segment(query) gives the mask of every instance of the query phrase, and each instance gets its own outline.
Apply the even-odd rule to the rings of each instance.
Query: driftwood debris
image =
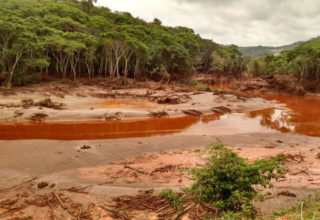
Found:
[[[196,116],[201,116],[203,113],[197,110],[191,109],[187,110],[182,110],[183,113],[187,115]]]

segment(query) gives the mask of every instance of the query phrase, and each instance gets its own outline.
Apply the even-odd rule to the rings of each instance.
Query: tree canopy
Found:
[[[0,5],[0,82],[4,83],[10,87],[12,83],[16,85],[23,84],[32,77],[38,79],[51,77],[68,78],[76,79],[81,76],[90,78],[99,77],[130,77],[138,79],[144,77],[159,79],[166,77],[183,77],[194,70],[209,71],[226,71],[236,75],[243,70],[243,61],[237,47],[224,47],[209,40],[203,39],[191,29],[184,27],[171,27],[163,26],[161,21],[156,18],[150,23],[134,17],[130,13],[122,12],[112,12],[106,7],[95,7],[92,0],[5,0],[1,0]]]
[[[256,74],[293,74],[297,76],[302,79],[313,80],[320,80],[320,38],[315,38],[303,43],[291,50],[282,51],[279,55],[265,54],[257,58],[252,60],[250,66],[251,71]]]

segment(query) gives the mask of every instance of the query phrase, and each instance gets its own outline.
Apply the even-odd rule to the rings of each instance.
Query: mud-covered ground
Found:
[[[64,219],[67,215],[71,220],[83,215],[89,215],[88,219],[108,219],[107,215],[111,218],[121,207],[114,208],[108,207],[109,212],[100,206],[114,204],[109,201],[115,198],[124,198],[129,195],[131,199],[140,199],[142,203],[148,204],[149,194],[156,195],[162,188],[172,188],[178,191],[180,187],[191,185],[192,181],[188,175],[179,171],[184,168],[199,167],[204,165],[201,152],[206,145],[220,139],[242,156],[251,161],[257,159],[280,155],[287,157],[286,164],[290,170],[286,177],[274,183],[275,188],[263,190],[271,195],[265,202],[256,204],[260,209],[262,213],[269,214],[281,208],[288,208],[317,190],[320,183],[320,165],[319,152],[320,142],[319,138],[288,134],[251,134],[220,136],[176,136],[90,141],[57,141],[51,140],[1,141],[0,146],[1,187],[0,214],[1,218],[10,219],[14,216],[32,216],[51,215],[58,219]],[[131,218],[136,215],[139,208],[131,209],[123,205],[124,211]],[[145,217],[139,219],[149,219],[148,213],[158,216],[157,208],[144,209]],[[134,197],[148,192],[148,196],[142,197]],[[57,195],[62,201],[62,205],[58,202]]]
[[[320,138],[294,134],[278,133],[251,133],[227,135],[174,135],[103,140],[78,140],[74,141],[46,140],[0,140],[0,219],[196,219],[204,213],[207,207],[186,205],[188,210],[194,210],[178,216],[165,199],[157,197],[158,192],[165,188],[171,188],[177,191],[182,187],[191,185],[192,181],[186,173],[181,173],[181,169],[193,167],[203,167],[202,150],[209,144],[221,140],[241,156],[251,161],[258,159],[281,155],[285,156],[287,166],[290,170],[284,178],[274,182],[274,189],[259,189],[269,194],[267,201],[254,203],[263,215],[268,215],[279,209],[290,207],[320,188]],[[153,117],[150,112],[167,112],[170,117],[193,113],[215,113],[222,114],[226,111],[251,110],[267,108],[278,104],[263,99],[235,94],[222,94],[197,90],[179,85],[171,85],[150,83],[141,85],[131,84],[127,87],[115,86],[110,84],[88,85],[77,83],[46,83],[29,87],[12,89],[12,91],[2,91],[0,102],[0,121],[5,122],[34,120],[33,115],[40,112],[46,116],[38,120],[55,121],[70,121],[100,119],[105,120],[122,120],[136,118]],[[45,102],[38,102],[47,98]]]
[[[147,82],[144,86],[132,84],[122,87],[113,87],[109,84],[95,85],[87,85],[79,82],[75,83],[72,82],[63,84],[59,83],[51,82],[20,88],[15,88],[9,92],[3,91],[0,94],[0,121],[4,122],[21,121],[68,121],[91,120],[120,120],[138,118],[169,116],[179,116],[189,114],[200,114],[213,113],[220,110],[214,107],[226,107],[221,111],[256,110],[271,107],[274,103],[255,97],[228,94],[222,95],[215,94],[210,91],[199,91],[191,87],[185,87],[178,84],[174,84],[170,85]]]

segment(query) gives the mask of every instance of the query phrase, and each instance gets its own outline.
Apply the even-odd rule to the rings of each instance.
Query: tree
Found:
[[[94,0],[46,0],[42,1],[36,0],[2,0],[0,4],[0,74],[8,76],[6,80],[14,83],[16,77],[24,78],[27,74],[42,74],[44,70],[46,78],[53,77],[64,78],[69,77],[76,79],[81,76],[87,76],[91,78],[98,76],[121,77],[132,77],[138,80],[142,76],[158,79],[166,78],[170,76],[183,78],[189,73],[196,69],[207,71],[218,63],[223,63],[223,71],[237,72],[241,71],[241,58],[236,55],[237,51],[217,44],[210,40],[204,40],[191,29],[184,27],[164,27],[158,18],[150,23],[135,17],[126,12],[112,12],[107,8],[94,6]],[[29,42],[22,40],[27,33],[32,37]]]
[[[152,23],[156,25],[160,25],[158,26],[162,25],[161,19],[160,21],[158,18],[154,18],[153,22]]]

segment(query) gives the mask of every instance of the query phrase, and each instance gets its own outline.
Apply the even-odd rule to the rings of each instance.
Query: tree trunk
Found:
[[[139,64],[140,60],[137,56],[136,59],[136,61],[134,73],[134,79],[136,79],[137,75],[138,73],[139,75]]]
[[[11,88],[12,80],[14,71],[22,55],[22,52],[20,52],[16,57],[16,59],[14,65],[13,65],[11,70],[10,72],[8,84],[7,86],[10,88]]]

